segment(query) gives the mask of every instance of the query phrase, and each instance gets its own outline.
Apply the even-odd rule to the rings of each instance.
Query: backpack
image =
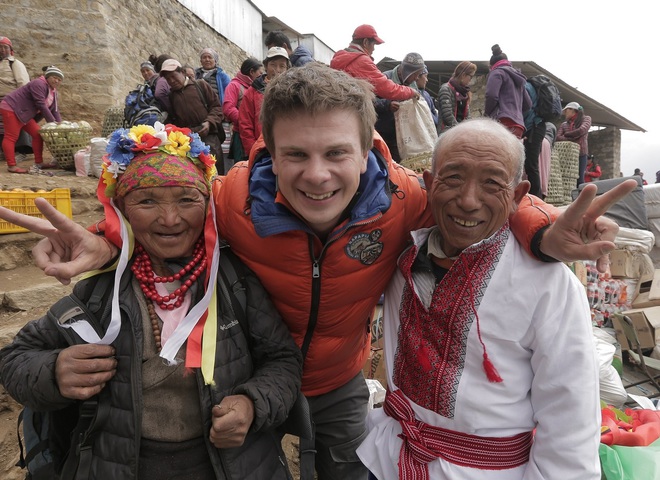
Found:
[[[562,109],[561,96],[559,91],[555,84],[546,76],[540,74],[529,78],[529,81],[536,91],[537,95],[537,102],[534,108],[538,116],[542,118],[544,122],[556,122],[562,116]]]
[[[128,93],[125,99],[124,116],[124,127],[129,128],[136,125],[148,125],[153,126],[157,121],[164,123],[167,117],[167,112],[163,111],[158,101],[155,96],[153,89],[147,82],[140,85],[135,89]]]

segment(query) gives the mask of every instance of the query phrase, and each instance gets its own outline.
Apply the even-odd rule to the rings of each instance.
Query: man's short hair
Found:
[[[320,62],[311,62],[303,66],[288,70],[271,81],[266,89],[260,115],[264,140],[270,152],[274,152],[275,142],[273,135],[273,127],[276,120],[283,117],[291,117],[300,113],[316,115],[335,110],[346,110],[356,113],[360,126],[360,140],[364,153],[372,148],[376,115],[373,103],[374,97],[371,85],[366,81],[352,77],[344,72],[332,68]]]
[[[267,34],[264,42],[266,47],[270,47],[274,46],[281,47],[285,47],[292,51],[291,44],[289,38],[281,31],[272,31]]]
[[[435,173],[440,149],[446,144],[451,142],[460,136],[466,135],[466,129],[472,134],[493,134],[497,136],[499,145],[499,150],[513,160],[516,169],[512,183],[513,187],[517,186],[522,180],[524,166],[525,154],[523,143],[514,135],[500,123],[488,117],[479,117],[466,120],[446,131],[437,139],[432,156],[432,172]]]

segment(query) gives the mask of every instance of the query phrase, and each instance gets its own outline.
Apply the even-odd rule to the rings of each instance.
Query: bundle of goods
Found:
[[[630,308],[632,299],[628,289],[628,284],[622,279],[614,278],[608,273],[599,273],[596,266],[596,262],[590,261],[586,261],[587,277],[586,292],[591,311],[593,326],[600,327],[606,326],[611,327],[612,323],[611,320],[614,314]]]
[[[567,141],[557,141],[552,149],[551,158],[551,167],[548,188],[548,194],[546,201],[555,205],[566,205],[572,202],[571,192],[576,187],[579,171],[579,145],[573,142]]]
[[[92,133],[92,127],[87,121],[72,122],[64,121],[62,122],[50,122],[42,126],[39,132],[46,146],[58,164],[59,168],[67,170],[75,170],[75,165],[74,154],[79,150],[86,147],[89,143]]]

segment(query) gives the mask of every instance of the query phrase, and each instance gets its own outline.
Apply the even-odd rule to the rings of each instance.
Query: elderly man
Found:
[[[368,421],[370,433],[358,450],[359,457],[378,479],[406,478],[444,480],[537,479],[588,480],[601,478],[598,460],[599,428],[598,367],[593,348],[589,310],[583,286],[564,264],[543,264],[530,258],[510,231],[508,220],[529,189],[529,182],[521,181],[524,161],[524,146],[504,126],[486,118],[464,122],[442,135],[435,148],[433,170],[423,173],[436,226],[412,232],[414,244],[399,257],[398,268],[386,292],[385,319],[385,351],[390,389],[383,408],[372,412]]]

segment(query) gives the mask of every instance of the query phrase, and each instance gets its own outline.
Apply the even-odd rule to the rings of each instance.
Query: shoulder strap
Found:
[[[97,395],[80,403],[78,421],[71,435],[71,448],[62,469],[61,478],[81,480],[89,478],[92,459],[92,447],[95,434],[107,421],[110,411],[110,394],[109,389],[105,388]],[[108,272],[89,279],[89,283],[80,293],[83,298],[77,297],[77,292],[65,297],[54,305],[48,313],[54,315],[61,324],[71,320],[82,314],[100,334],[102,327],[100,318],[110,303],[107,299],[112,286],[114,272]],[[66,338],[70,344],[78,343],[77,339],[70,333],[70,329],[62,329],[67,333]]]
[[[245,288],[243,284],[244,276],[244,268],[232,253],[221,253],[219,259],[219,272],[228,289],[229,294],[233,309],[239,323],[249,344],[251,343],[251,339],[246,309],[247,307],[247,300]]]
[[[208,103],[205,92],[203,90],[201,86],[199,85],[197,80],[192,80],[192,81],[196,88],[204,106],[207,111],[208,111]]]

